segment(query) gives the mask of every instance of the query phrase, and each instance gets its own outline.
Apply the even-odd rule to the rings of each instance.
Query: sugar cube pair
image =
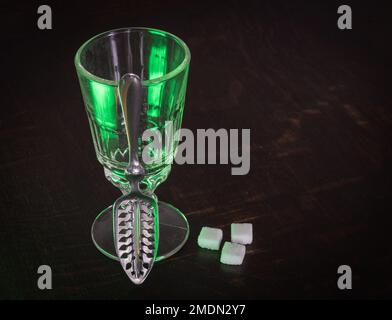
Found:
[[[238,265],[242,264],[245,254],[246,249],[244,245],[252,243],[253,237],[252,224],[248,223],[232,223],[231,226],[231,242],[225,242],[224,246],[223,246],[221,255],[220,262],[225,264]],[[203,227],[199,235],[198,240],[198,244],[200,247],[212,250],[219,250],[220,246],[223,236],[222,230],[217,228]]]

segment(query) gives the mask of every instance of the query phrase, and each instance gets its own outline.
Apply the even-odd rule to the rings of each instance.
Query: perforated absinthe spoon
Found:
[[[151,196],[144,193],[140,190],[140,183],[145,174],[145,170],[138,158],[138,140],[140,117],[142,109],[143,95],[143,91],[140,78],[136,74],[127,73],[121,77],[118,90],[121,104],[123,111],[128,142],[129,158],[129,163],[125,175],[131,186],[131,192],[118,198],[114,204],[113,209],[113,226],[115,247],[117,255],[124,270],[133,283],[140,284],[145,280],[152,268],[157,254],[159,225],[158,220],[158,205],[155,195]]]

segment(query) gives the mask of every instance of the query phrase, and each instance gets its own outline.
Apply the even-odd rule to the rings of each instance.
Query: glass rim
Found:
[[[85,69],[80,60],[81,53],[83,49],[94,41],[114,33],[131,32],[132,30],[151,31],[162,33],[168,36],[178,43],[180,47],[184,50],[185,54],[183,61],[174,69],[167,73],[162,76],[152,79],[142,81],[142,85],[146,86],[163,82],[175,77],[183,71],[189,64],[191,57],[190,51],[188,47],[185,42],[178,37],[168,32],[159,29],[144,27],[125,27],[123,28],[118,28],[103,32],[92,37],[86,41],[80,46],[75,55],[74,60],[75,66],[78,72],[82,73],[86,77],[95,81],[103,84],[114,85],[114,86],[118,84],[118,82],[114,80],[110,80],[103,78],[99,77]]]

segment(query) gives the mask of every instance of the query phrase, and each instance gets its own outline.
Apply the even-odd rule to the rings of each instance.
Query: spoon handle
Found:
[[[135,179],[143,177],[145,173],[142,165],[140,164],[138,156],[138,139],[140,119],[141,111],[142,111],[143,89],[141,83],[140,77],[131,73],[126,73],[121,78],[119,82],[119,90],[120,102],[123,110],[126,130],[128,143],[129,157],[129,164],[127,170],[128,175],[130,175]]]

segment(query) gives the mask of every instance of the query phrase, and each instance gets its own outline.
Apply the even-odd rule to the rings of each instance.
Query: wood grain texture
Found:
[[[391,153],[390,49],[386,10],[370,11],[368,5],[353,4],[353,31],[341,31],[336,28],[338,3],[316,4],[312,1],[230,2],[199,2],[186,6],[180,1],[151,2],[107,1],[102,5],[78,1],[52,5],[54,30],[40,32],[36,27],[36,6],[21,4],[5,8],[4,22],[11,31],[4,36],[7,47],[4,60],[0,132],[0,298],[68,299],[111,298],[145,299],[149,298],[184,299],[207,298],[363,298],[390,297],[392,293]],[[183,124],[187,128],[251,128],[251,172],[246,176],[231,176],[229,165],[175,165],[167,182],[158,188],[158,197],[177,206],[186,214],[191,226],[190,240],[174,258],[156,264],[147,281],[140,287],[133,286],[118,264],[106,258],[96,250],[90,238],[90,226],[98,212],[113,202],[120,194],[104,178],[103,171],[96,159],[73,63],[73,55],[82,43],[93,35],[112,28],[132,25],[154,27],[170,31],[186,41],[193,54]],[[231,222],[250,222],[254,224],[254,243],[248,247],[244,263],[240,268],[219,264],[219,254],[198,248],[195,241],[202,226],[221,227],[224,231],[224,240],[228,240]],[[37,267],[46,263],[53,268],[53,291],[39,291],[36,285]],[[346,263],[353,268],[353,291],[337,290],[337,267]]]

